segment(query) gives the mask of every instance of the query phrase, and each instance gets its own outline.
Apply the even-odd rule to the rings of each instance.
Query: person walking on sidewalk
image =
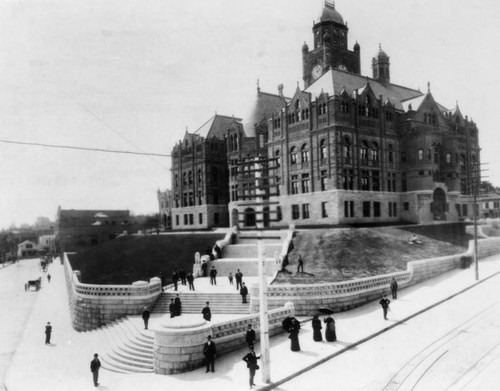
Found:
[[[389,308],[390,300],[384,295],[382,299],[381,299],[379,303],[382,307],[383,311],[384,319],[387,320],[387,315]]]
[[[254,345],[256,338],[256,334],[254,329],[253,329],[251,324],[248,324],[248,326],[245,337],[246,342],[249,347]]]
[[[174,290],[177,291],[178,289],[178,274],[175,270],[172,274],[172,281],[174,285]]]
[[[290,327],[289,330],[289,338],[291,341],[291,351],[300,351],[300,345],[298,335],[301,327],[299,322],[294,316],[291,321]]]
[[[202,310],[202,314],[204,319],[208,321],[211,321],[211,310],[209,306],[209,302],[207,300],[206,305]]]
[[[322,332],[321,334],[322,325],[320,319],[319,319],[317,314],[315,315],[314,315],[312,320],[313,336],[313,340],[317,342],[323,341],[322,340]]]
[[[211,285],[216,285],[216,279],[217,271],[213,265],[210,271],[210,281]]]
[[[147,329],[148,329],[148,323],[150,316],[150,312],[147,307],[146,305],[143,309],[142,313],[142,317],[144,322],[144,328]]]
[[[52,327],[50,323],[51,322],[47,322],[47,325],[45,327],[45,334],[46,338],[45,339],[45,343],[46,345],[51,343],[51,339]]]
[[[236,290],[240,290],[241,288],[243,275],[240,270],[241,269],[237,269],[237,272],[235,273],[236,285]]]
[[[170,301],[169,308],[170,318],[174,318],[176,314],[176,312],[174,298],[171,298],[171,303]]]
[[[248,288],[246,287],[244,281],[240,290],[240,294],[242,297],[242,303],[247,303]]]
[[[204,345],[203,349],[203,353],[205,357],[206,363],[206,372],[208,373],[210,369],[212,373],[213,371],[214,373],[214,365],[216,354],[216,348],[215,344],[212,340],[212,338],[210,335],[207,337],[207,341]]]
[[[304,271],[304,265],[303,267],[304,263],[300,253],[298,257],[298,262],[297,273],[301,272],[302,274]]]
[[[249,381],[250,389],[254,386],[255,386],[254,382],[254,378],[256,370],[260,368],[259,367],[256,360],[260,359],[260,356],[256,356],[253,345],[249,345],[249,352],[241,359],[247,363],[247,367],[249,370]]]
[[[230,272],[228,276],[229,282],[230,285],[234,285],[233,280],[233,276],[231,272]]]
[[[98,354],[96,353],[95,352],[94,357],[90,364],[90,369],[93,375],[93,380],[95,388],[96,387],[99,385],[98,380],[99,374],[99,370],[101,366],[101,364],[98,358]]]
[[[395,278],[396,277],[392,277],[391,284],[390,282],[390,287],[392,295],[392,299],[397,299],[398,284]]]

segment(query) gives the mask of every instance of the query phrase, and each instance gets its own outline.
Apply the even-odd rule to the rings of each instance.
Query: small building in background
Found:
[[[37,246],[34,242],[27,240],[24,241],[18,244],[18,248],[17,253],[18,258],[23,258],[36,256],[38,255]]]

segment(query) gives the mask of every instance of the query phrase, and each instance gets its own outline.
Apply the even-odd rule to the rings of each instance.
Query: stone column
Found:
[[[201,319],[192,319],[191,317],[183,316],[172,318],[167,315],[162,318],[157,326],[152,330],[155,332],[154,341],[154,373],[166,375],[186,372],[202,366],[204,361],[203,348],[208,335],[212,335],[211,323]]]

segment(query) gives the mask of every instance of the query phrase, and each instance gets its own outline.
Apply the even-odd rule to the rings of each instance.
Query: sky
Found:
[[[256,95],[257,79],[263,91],[277,93],[277,85],[283,83],[285,96],[292,96],[298,84],[303,89],[301,47],[305,41],[312,48],[312,24],[323,8],[322,0],[0,0],[0,140],[118,150],[169,155],[188,129],[191,133],[216,113],[245,118]],[[336,0],[336,8],[348,23],[350,50],[357,40],[361,47],[362,74],[371,76],[371,58],[377,54],[379,43],[391,59],[391,82],[425,91],[429,81],[434,98],[447,108],[453,108],[457,101],[463,113],[478,124],[486,180],[500,186],[500,142],[495,128],[500,80],[497,73],[500,36],[500,1],[489,0]],[[33,224],[39,215],[54,220],[59,205],[64,209],[129,209],[133,214],[153,213],[158,211],[157,190],[170,188],[171,158],[84,151],[0,143],[0,228],[26,223]]]

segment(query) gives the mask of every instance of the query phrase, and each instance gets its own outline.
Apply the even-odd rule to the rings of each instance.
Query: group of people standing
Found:
[[[189,290],[195,290],[194,285],[194,276],[192,272],[187,272],[181,267],[180,269],[176,271],[174,270],[172,274],[172,282],[174,286],[174,290],[177,291],[178,289],[178,284],[180,280],[181,284],[182,285],[189,285]],[[162,280],[162,286],[164,285]]]
[[[171,298],[171,303],[170,301],[169,308],[170,318],[173,318],[177,316],[181,316],[182,310],[182,305],[179,294],[174,298]]]

